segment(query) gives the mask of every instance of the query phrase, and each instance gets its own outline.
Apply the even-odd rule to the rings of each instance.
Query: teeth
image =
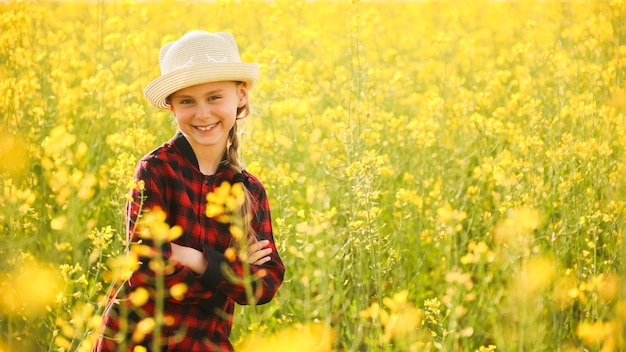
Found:
[[[201,126],[195,126],[200,130],[205,131],[209,130],[217,124],[213,124],[211,125],[203,127]]]

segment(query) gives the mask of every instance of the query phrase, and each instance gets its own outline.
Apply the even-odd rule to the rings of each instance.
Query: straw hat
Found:
[[[246,81],[250,89],[258,80],[260,68],[258,64],[241,62],[237,45],[233,36],[225,32],[212,33],[196,30],[187,33],[177,40],[166,44],[160,49],[159,57],[161,75],[149,83],[144,90],[144,95],[153,105],[159,108],[170,108],[165,99],[173,93],[184,88],[203,83],[223,81]]]

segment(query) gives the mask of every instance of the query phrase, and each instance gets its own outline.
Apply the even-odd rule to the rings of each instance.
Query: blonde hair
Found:
[[[236,174],[241,174],[243,171],[243,166],[240,160],[238,151],[239,147],[238,125],[238,121],[243,119],[249,116],[251,111],[248,102],[243,106],[238,108],[236,120],[229,133],[226,152],[228,167]],[[241,216],[243,220],[243,229],[247,237],[248,244],[257,242],[256,233],[252,226],[252,220],[254,215],[252,212],[252,206],[254,201],[247,187],[246,182],[242,182],[246,198],[241,210]],[[234,237],[231,241],[231,246],[239,247],[239,243],[234,243]],[[238,84],[246,84],[243,82],[238,82]]]

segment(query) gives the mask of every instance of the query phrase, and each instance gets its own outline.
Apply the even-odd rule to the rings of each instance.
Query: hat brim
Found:
[[[213,82],[228,81],[239,81],[246,82],[249,89],[258,81],[260,69],[260,65],[253,63],[218,63],[213,62],[209,63],[197,64],[188,67],[182,68],[161,76],[153,80],[145,87],[144,92],[145,97],[157,108],[167,109],[171,106],[166,102],[166,98],[178,90],[200,84]]]

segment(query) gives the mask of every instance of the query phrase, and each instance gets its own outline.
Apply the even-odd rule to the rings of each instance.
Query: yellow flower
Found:
[[[234,204],[238,207],[242,206],[244,204],[246,195],[243,187],[243,183],[237,182],[231,186],[230,193],[234,200]]]
[[[235,248],[230,247],[225,250],[224,255],[228,261],[233,262],[235,261],[237,257]]]
[[[50,223],[50,226],[53,230],[60,231],[64,229],[67,223],[67,216],[63,215],[61,215],[52,219]]]
[[[579,296],[578,284],[576,279],[570,275],[564,275],[557,279],[553,289],[552,296],[552,300],[556,303],[559,308],[563,309],[567,308],[572,305]]]
[[[150,297],[150,295],[147,289],[143,287],[139,287],[133,291],[130,295],[130,300],[133,305],[137,307],[141,307],[141,306],[145,305]]]
[[[618,275],[610,272],[611,273],[606,273],[597,278],[596,287],[599,297],[603,303],[610,302],[614,300],[618,297],[619,292],[621,283]]]
[[[94,196],[95,192],[94,188],[97,184],[97,179],[95,175],[90,172],[82,177],[77,195],[78,198],[84,201],[88,201]]]
[[[586,345],[593,346],[597,345],[603,342],[613,334],[615,327],[613,323],[607,322],[598,321],[596,322],[583,322],[579,324],[576,330],[576,333],[578,336]]]
[[[130,279],[132,272],[139,268],[139,262],[137,254],[131,251],[126,255],[122,255],[108,260],[108,265],[111,270],[111,273],[108,278],[110,280],[119,280],[124,281]]]
[[[408,295],[408,290],[403,290],[393,295],[393,297],[383,297],[382,301],[387,310],[383,309],[377,302],[373,302],[368,308],[358,313],[360,318],[368,318],[374,320],[378,320],[383,327],[384,332],[382,338],[387,343],[394,339],[404,338],[415,333],[421,324],[423,317],[423,313],[407,301]]]
[[[65,350],[69,350],[71,346],[71,342],[64,337],[62,336],[56,336],[54,340],[54,344],[58,347]]]
[[[208,203],[206,209],[206,216],[210,218],[215,218],[223,214],[224,212],[224,206],[219,204],[212,203]]]
[[[142,238],[149,238],[158,241],[173,241],[178,238],[183,234],[183,229],[178,225],[170,226],[167,222],[167,215],[164,210],[156,206],[155,208],[145,211],[139,221],[137,227],[138,235]]]
[[[137,243],[130,245],[130,250],[134,253],[139,257],[151,257],[155,252],[155,250],[151,247],[147,245],[143,244],[135,244]]]
[[[495,253],[489,249],[486,243],[482,241],[478,243],[473,240],[468,243],[468,253],[460,258],[461,263],[466,264],[478,263],[484,256],[487,262],[492,262],[495,258]]]
[[[535,258],[532,258],[526,261],[519,272],[514,277],[511,289],[512,294],[521,299],[525,297],[532,297],[538,294],[552,283],[555,275],[555,264],[554,260],[548,257],[539,257]]]
[[[237,240],[238,240],[243,237],[243,229],[239,226],[235,225],[231,225],[230,228],[230,232],[234,239]]]
[[[380,307],[378,303],[377,302],[373,302],[368,308],[358,313],[361,318],[365,318],[378,319],[380,314]]]
[[[269,336],[264,336],[261,334],[252,334],[236,345],[236,350],[243,352],[293,352],[295,347],[298,351],[317,352],[329,352],[333,350],[333,343],[336,337],[335,333],[329,326],[319,323],[309,323],[305,324],[300,324],[290,327],[284,328]]]
[[[418,309],[409,304],[408,305],[404,305],[402,309],[390,315],[388,321],[384,327],[383,342],[389,342],[395,339],[405,338],[414,335],[421,324],[423,317],[423,313]]]
[[[73,247],[71,243],[69,242],[63,242],[61,243],[55,243],[55,246],[57,250],[61,252],[65,251],[70,252],[73,250]]]
[[[246,195],[241,183],[230,184],[229,182],[225,181],[212,192],[207,194],[207,204],[205,212],[207,217],[213,218],[222,223],[227,223],[231,221],[231,217],[245,202]]]
[[[176,225],[172,227],[171,227],[168,233],[167,240],[170,241],[170,242],[175,240],[181,236],[184,232],[181,226],[177,225]]]
[[[28,164],[28,157],[27,144],[23,142],[21,137],[12,135],[5,133],[0,133],[0,173],[6,173],[14,177],[20,176],[26,171]]]
[[[170,293],[173,298],[181,302],[184,298],[184,296],[188,289],[188,286],[184,283],[177,283],[170,288]]]
[[[63,279],[58,271],[42,263],[35,261],[26,261],[22,266],[2,275],[1,279],[6,282],[10,282],[12,285],[4,287],[0,286],[0,311],[8,313],[15,313],[23,310],[26,316],[35,316],[44,313],[47,305],[53,304],[58,294],[62,293]]]
[[[132,335],[132,340],[135,342],[139,342],[143,341],[146,335],[152,332],[155,326],[155,322],[153,318],[148,317],[141,320],[137,325]]]

